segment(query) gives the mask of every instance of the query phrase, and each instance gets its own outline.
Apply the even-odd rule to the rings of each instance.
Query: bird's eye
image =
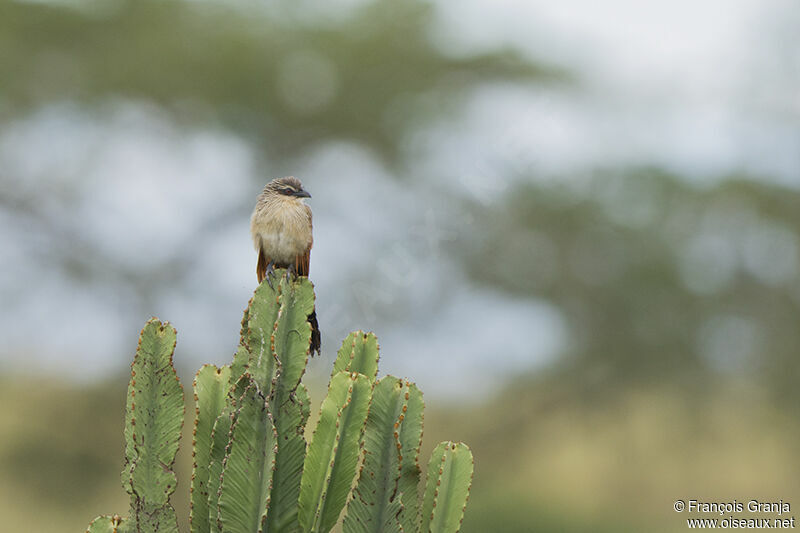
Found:
[[[282,193],[285,195],[289,195],[293,193],[294,191],[290,188],[286,188],[282,190]]]

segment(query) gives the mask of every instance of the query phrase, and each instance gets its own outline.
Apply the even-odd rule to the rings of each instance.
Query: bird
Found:
[[[312,228],[312,210],[304,201],[312,196],[304,189],[300,180],[292,176],[288,176],[274,179],[267,184],[259,195],[251,217],[251,234],[258,257],[256,267],[257,280],[260,284],[265,278],[272,287],[271,277],[275,268],[286,268],[287,276],[309,276],[310,256],[313,243]],[[315,308],[307,318],[311,326],[310,354],[321,353],[321,337]]]

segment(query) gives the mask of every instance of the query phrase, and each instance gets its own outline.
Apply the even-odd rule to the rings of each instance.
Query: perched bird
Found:
[[[251,233],[258,256],[256,271],[259,284],[265,279],[272,286],[271,277],[275,268],[287,268],[287,276],[293,274],[307,277],[309,273],[310,254],[313,242],[312,231],[312,210],[303,200],[312,196],[303,189],[302,183],[296,178],[291,176],[275,179],[267,184],[259,196],[251,218]],[[321,338],[315,310],[307,317],[312,329],[310,346],[312,355],[321,350]]]

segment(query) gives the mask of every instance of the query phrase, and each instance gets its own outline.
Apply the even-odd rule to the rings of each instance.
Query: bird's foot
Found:
[[[297,274],[295,265],[291,264],[289,265],[288,265],[286,269],[286,273],[285,277],[287,282],[290,282],[298,277]]]
[[[272,278],[274,275],[274,262],[270,261],[267,266],[266,268],[265,275],[266,280],[268,284],[271,289],[274,289],[272,282]]]

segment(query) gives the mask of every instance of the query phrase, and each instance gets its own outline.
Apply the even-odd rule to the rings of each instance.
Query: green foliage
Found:
[[[265,282],[258,287],[243,316],[241,342],[230,366],[204,365],[196,375],[194,385],[196,408],[193,445],[194,468],[191,491],[191,533],[329,532],[336,524],[349,497],[348,511],[343,525],[345,532],[417,532],[420,521],[418,494],[420,471],[418,463],[424,406],[421,392],[411,383],[388,375],[376,383],[379,344],[374,334],[357,331],[348,336],[339,352],[311,443],[306,444],[305,435],[311,404],[302,379],[309,356],[310,328],[306,319],[314,307],[313,285],[304,277],[290,282],[280,270],[272,287]],[[177,520],[169,499],[176,483],[172,468],[183,418],[183,395],[172,364],[176,330],[153,319],[143,329],[133,366],[126,418],[126,464],[122,481],[131,496],[131,514],[128,520],[107,516],[96,518],[89,528],[91,533],[112,531],[161,532],[177,531]],[[464,444],[441,443],[432,457],[422,515],[423,531],[457,532],[471,482],[472,456]],[[363,464],[354,491],[353,486],[363,447]]]

